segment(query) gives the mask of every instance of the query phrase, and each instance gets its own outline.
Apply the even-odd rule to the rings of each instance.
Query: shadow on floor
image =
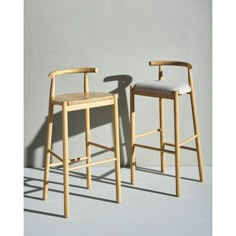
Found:
[[[64,218],[64,215],[57,214],[46,212],[40,211],[29,209],[24,209],[24,212],[28,212],[31,213],[44,215],[51,216],[55,217]]]
[[[42,183],[43,183],[43,179],[33,178],[25,176],[24,179],[24,186],[32,189],[24,192],[24,198],[27,198],[35,200],[39,200],[43,201],[43,198],[41,197],[31,196],[30,194],[37,192],[42,192],[43,190],[43,188],[32,184],[29,182],[36,181]],[[114,200],[108,199],[98,197],[75,193],[70,191],[69,195],[70,194],[72,196],[81,197],[93,200],[95,200],[112,203],[118,203]],[[24,211],[27,212],[37,214],[62,218],[64,218],[64,215],[57,214],[48,212],[40,211],[32,209],[28,209],[24,208]],[[53,188],[49,188],[49,192],[54,192],[62,194],[65,192],[62,190],[55,189]],[[71,187],[83,189],[87,189],[87,187],[69,184],[69,187]],[[63,183],[61,182],[53,181],[49,181],[49,184],[54,184],[63,186]],[[85,174],[81,174],[81,175],[75,177],[79,178],[86,179],[86,175]],[[62,172],[55,172],[55,171],[52,173],[62,174]],[[93,181],[94,180],[94,176],[92,176]],[[69,176],[74,176],[73,174]],[[39,169],[37,170],[41,170],[43,169]]]
[[[175,175],[174,175],[163,173],[159,170],[156,170],[148,168],[140,167],[136,167],[136,170],[139,171],[140,171],[153,174],[161,175],[169,177],[174,177],[175,179]],[[201,182],[200,180],[196,179],[189,178],[185,177],[181,177],[181,179],[192,181],[197,182]]]
[[[31,190],[28,190],[24,192],[24,198],[28,198],[36,200],[43,200],[43,199],[39,197],[31,196],[30,194],[37,192],[42,192],[43,188],[31,183],[32,181],[42,184],[44,180],[37,178],[33,178],[26,176],[24,178],[24,183],[25,187],[32,188]],[[163,192],[136,186],[130,185],[130,183],[125,181],[121,181],[121,187],[139,191],[142,191],[155,194],[160,194],[166,196],[172,197],[176,197],[176,195],[171,193],[167,193]],[[112,169],[103,174],[98,176],[94,175],[92,175],[92,181],[115,186],[116,184],[115,179],[107,177],[111,174],[113,174],[114,170],[115,169]],[[70,190],[70,195],[74,196],[81,197],[93,200],[103,201],[111,203],[116,203],[116,201],[109,199],[100,198],[100,197],[86,195],[82,194],[78,194],[71,191]],[[62,215],[60,215],[52,213],[33,210],[34,209],[25,209],[26,212],[34,213],[39,214],[43,214],[48,216],[61,217],[65,217]],[[82,179],[86,181],[86,174],[80,173],[73,171],[69,173],[70,177]],[[53,168],[55,169],[51,169],[50,173],[56,174],[63,175],[62,169],[58,168]],[[49,188],[49,192],[54,192],[62,194],[64,193],[63,190],[59,190],[54,188]],[[70,184],[69,186],[71,187],[83,189],[87,189],[87,187]],[[63,186],[62,182],[53,181],[49,181],[49,187],[50,185],[50,184],[54,184]],[[40,171],[44,171],[44,169],[42,168],[33,168]],[[166,176],[174,177],[175,176],[169,175]],[[156,172],[159,174],[161,173]]]

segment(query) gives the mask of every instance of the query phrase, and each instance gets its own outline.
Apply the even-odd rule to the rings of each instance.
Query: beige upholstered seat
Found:
[[[186,94],[190,92],[191,92],[191,90],[190,86],[186,83],[173,81],[160,80],[156,80],[151,82],[146,82],[136,83],[134,87],[134,90],[137,91],[158,92],[169,93],[175,92],[173,91],[178,91],[179,95]]]

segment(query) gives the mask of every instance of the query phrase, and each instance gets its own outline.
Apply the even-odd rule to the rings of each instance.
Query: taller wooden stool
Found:
[[[131,184],[135,184],[135,171],[136,167],[135,152],[135,147],[138,147],[162,152],[161,153],[161,172],[165,173],[165,165],[164,152],[176,155],[175,156],[175,164],[176,186],[176,196],[180,196],[181,192],[180,173],[180,149],[184,149],[197,152],[198,165],[199,171],[200,181],[203,182],[203,170],[201,152],[200,139],[197,118],[194,89],[191,71],[192,65],[186,62],[170,61],[152,61],[148,63],[151,66],[159,66],[159,80],[151,82],[137,83],[133,86],[130,87],[130,106],[131,140],[131,157],[130,161],[131,169]],[[135,134],[135,95],[154,97],[159,98],[159,114],[160,128],[153,131],[146,132],[138,135]],[[194,132],[193,136],[181,142],[179,139],[179,95],[190,95],[191,104],[193,120]],[[164,133],[164,99],[169,99],[173,100],[174,108],[174,144],[165,142]],[[171,66],[186,67],[188,75],[188,83],[167,81],[163,80],[163,66]],[[160,132],[160,147],[154,147],[136,143],[136,139],[148,135],[156,132]],[[195,140],[196,148],[185,146],[190,140]],[[166,149],[166,146],[174,147],[174,151],[172,150]]]
[[[96,73],[98,68],[74,68],[70,69],[57,70],[48,74],[51,81],[50,94],[49,99],[48,122],[47,139],[46,146],[45,167],[44,178],[43,199],[46,200],[48,196],[49,174],[49,168],[52,167],[63,166],[64,189],[64,216],[69,217],[69,171],[75,170],[81,168],[86,168],[87,176],[87,189],[91,188],[91,166],[111,162],[115,162],[116,186],[116,201],[119,203],[121,199],[120,170],[119,136],[118,119],[118,105],[117,96],[109,93],[89,92],[88,77],[88,73]],[[94,107],[111,106],[113,107],[114,125],[114,148],[111,148],[92,142],[90,138],[90,109]],[[85,110],[85,134],[86,156],[73,159],[69,159],[68,144],[68,112],[82,109]],[[84,93],[72,93],[55,96],[55,82],[56,76],[65,75],[76,73],[84,73]],[[56,104],[62,107],[62,129],[63,151],[63,155],[61,158],[59,155],[52,151],[51,147],[52,141],[53,117],[53,109]],[[91,162],[91,153],[90,149],[91,145],[102,148],[106,150],[114,152],[114,157],[109,159],[95,162]],[[86,164],[70,167],[69,166],[70,163],[74,163],[85,160],[86,160]],[[60,161],[56,163],[50,163],[51,155],[58,159]]]

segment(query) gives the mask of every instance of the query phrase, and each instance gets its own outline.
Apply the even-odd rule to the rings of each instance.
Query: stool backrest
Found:
[[[151,66],[181,66],[189,68],[187,69],[192,69],[192,65],[190,63],[178,61],[150,61],[149,64]]]
[[[84,73],[84,93],[88,93],[89,91],[88,77],[88,73],[96,73],[98,72],[98,68],[67,68],[69,69],[65,69],[55,70],[49,73],[48,76],[51,80],[50,95],[50,97],[54,97],[55,95],[55,80],[57,76],[68,74],[83,73]]]
[[[193,85],[191,72],[192,66],[190,63],[179,61],[150,61],[149,64],[151,66],[159,66],[159,76],[158,74],[159,80],[162,80],[163,78],[163,72],[162,67],[165,66],[177,66],[186,67],[188,70],[188,80],[189,84],[191,87],[192,89],[192,83]]]

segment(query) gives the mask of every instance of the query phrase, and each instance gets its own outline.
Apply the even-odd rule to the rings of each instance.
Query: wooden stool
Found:
[[[48,116],[48,124],[46,148],[45,165],[44,180],[43,199],[46,200],[48,196],[49,172],[49,168],[52,167],[63,166],[64,189],[64,216],[69,217],[69,171],[85,167],[87,174],[87,189],[91,188],[91,166],[111,162],[115,162],[116,186],[116,201],[119,203],[121,199],[120,170],[119,136],[118,119],[118,105],[117,96],[109,93],[89,92],[88,79],[88,73],[96,73],[98,68],[75,68],[71,69],[56,70],[48,74],[51,81]],[[90,141],[90,108],[101,107],[103,106],[113,106],[114,124],[114,148],[110,148]],[[82,109],[85,110],[85,130],[86,156],[73,159],[69,159],[68,146],[68,112]],[[55,96],[55,80],[56,76],[68,74],[73,74],[76,73],[84,73],[84,93],[74,93]],[[63,150],[63,157],[61,157],[51,150],[53,121],[53,109],[56,104],[62,107],[62,128]],[[114,152],[115,157],[113,158],[95,162],[91,162],[91,153],[90,149],[91,145],[95,146]],[[78,162],[86,159],[86,164],[69,168],[69,164]],[[60,161],[56,163],[50,163],[51,155]]]
[[[180,149],[184,149],[197,152],[198,165],[199,171],[200,181],[203,182],[203,169],[202,162],[200,141],[197,117],[195,100],[194,89],[191,71],[192,65],[188,63],[184,62],[170,61],[152,61],[148,63],[151,66],[159,66],[159,80],[151,82],[145,83],[137,83],[133,86],[130,87],[130,106],[131,140],[131,157],[130,161],[131,171],[131,184],[135,184],[135,170],[136,166],[135,153],[135,147],[137,147],[159,151],[161,152],[161,172],[165,172],[165,166],[164,153],[170,153],[175,155],[175,164],[176,186],[176,196],[180,196],[181,192],[180,177]],[[135,135],[135,95],[138,95],[151,97],[155,97],[159,98],[159,114],[160,128],[153,131],[146,132],[142,134]],[[190,95],[194,130],[194,135],[191,137],[181,142],[180,143],[179,136],[179,96],[186,94]],[[174,106],[174,130],[175,140],[174,144],[166,143],[164,139],[164,99],[169,99],[173,100]],[[181,83],[168,81],[163,80],[163,66],[173,66],[186,67],[188,74],[188,83]],[[160,135],[160,148],[140,144],[136,143],[135,139],[154,133],[159,131]],[[195,140],[196,148],[194,148],[184,145],[192,140]],[[166,149],[166,146],[174,147],[174,151]]]

